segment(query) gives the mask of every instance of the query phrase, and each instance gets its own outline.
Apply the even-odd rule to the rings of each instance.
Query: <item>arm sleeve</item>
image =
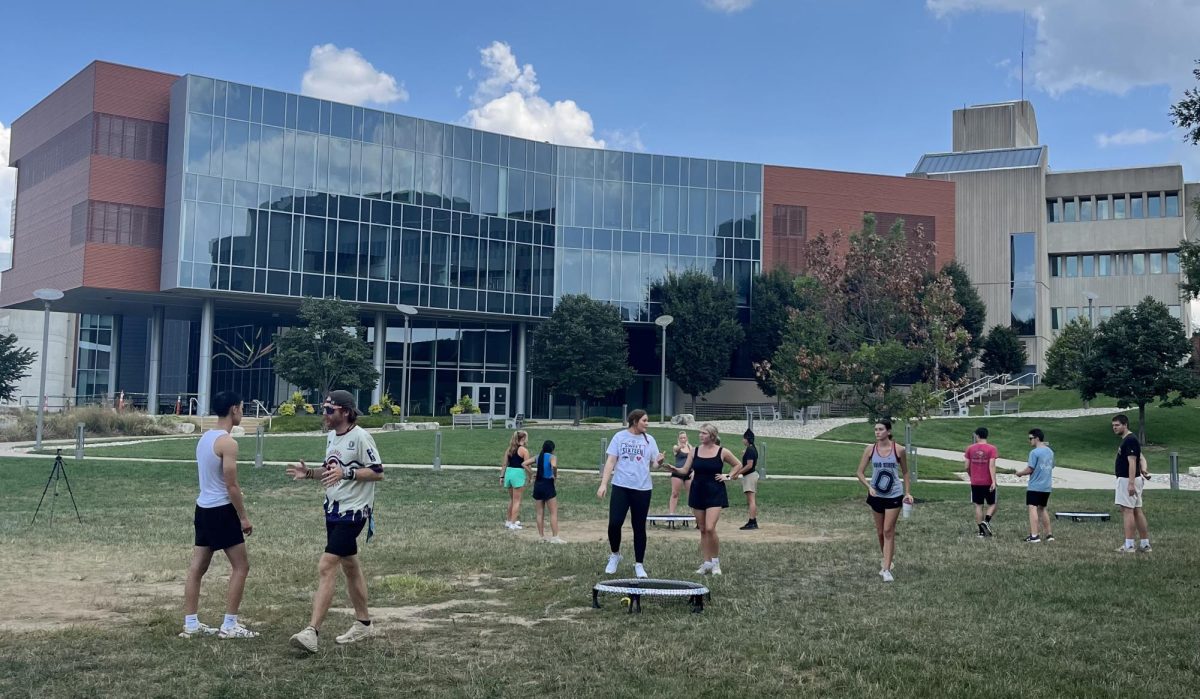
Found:
[[[613,436],[615,437],[611,438],[605,453],[609,456],[619,456],[619,453],[617,445],[618,441],[618,436]]]
[[[360,439],[358,455],[360,463],[374,471],[378,472],[382,472],[382,460],[379,454],[378,449],[372,436],[364,430]]]

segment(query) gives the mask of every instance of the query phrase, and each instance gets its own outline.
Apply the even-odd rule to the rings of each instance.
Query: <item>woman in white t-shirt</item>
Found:
[[[640,578],[648,577],[643,565],[646,545],[646,519],[648,515],[652,491],[650,468],[662,462],[663,456],[659,451],[654,437],[648,434],[648,416],[644,410],[636,409],[628,415],[628,428],[617,433],[610,442],[606,451],[607,457],[596,497],[603,499],[611,479],[613,490],[610,504],[608,534],[611,553],[605,571],[606,575],[616,573],[620,560],[621,531],[627,513],[631,512],[635,554],[635,575]]]

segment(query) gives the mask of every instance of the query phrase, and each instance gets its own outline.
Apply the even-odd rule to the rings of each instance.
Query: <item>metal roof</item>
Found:
[[[1045,149],[1044,145],[1036,147],[923,155],[914,170],[913,174],[930,174],[1035,167],[1041,164]]]

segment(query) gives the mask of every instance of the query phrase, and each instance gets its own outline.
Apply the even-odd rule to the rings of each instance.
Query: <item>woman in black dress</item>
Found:
[[[730,465],[735,473],[742,466],[734,454],[721,446],[717,428],[708,422],[700,427],[700,445],[689,453],[683,468],[668,467],[671,472],[686,476],[694,473],[695,477],[689,492],[688,504],[692,508],[701,537],[701,551],[704,561],[696,573],[700,575],[709,574],[722,575],[719,558],[719,541],[716,528],[723,508],[729,507],[725,483],[730,479],[730,475],[722,473],[725,464]]]

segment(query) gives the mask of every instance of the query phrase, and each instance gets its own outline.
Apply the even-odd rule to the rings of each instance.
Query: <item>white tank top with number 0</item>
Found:
[[[217,440],[228,433],[223,430],[208,430],[202,436],[197,444],[196,453],[200,491],[199,495],[196,501],[197,506],[204,508],[213,508],[222,506],[231,503],[224,479],[221,458],[215,454],[214,449]]]

